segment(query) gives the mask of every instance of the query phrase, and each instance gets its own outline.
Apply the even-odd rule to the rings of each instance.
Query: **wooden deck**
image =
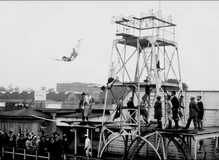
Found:
[[[181,135],[191,137],[193,137],[198,140],[198,139],[202,139],[209,138],[219,137],[219,127],[206,127],[202,130],[198,130],[190,129],[186,130],[181,128],[179,129],[162,129],[158,130],[163,134],[174,135]]]
[[[125,45],[131,46],[133,47],[137,47],[137,38],[136,36],[128,35],[130,36],[123,34],[125,35],[121,34],[120,36],[123,36],[124,39],[120,39],[119,38],[118,43]],[[176,46],[177,44],[177,43],[172,41],[160,38],[156,38],[158,39],[156,40],[159,46]],[[143,47],[151,47],[150,41],[149,40],[150,36],[144,36],[146,37],[141,37],[139,40],[140,45]]]

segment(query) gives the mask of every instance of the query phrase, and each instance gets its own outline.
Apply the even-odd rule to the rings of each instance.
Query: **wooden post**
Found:
[[[26,149],[24,149],[24,160],[26,160]]]
[[[74,129],[75,135],[74,140],[75,138],[74,149],[75,147],[74,152],[75,156],[77,153],[77,130]]]
[[[93,157],[93,130],[91,128],[91,154]]]
[[[50,152],[48,152],[48,160],[50,160],[51,156],[50,158]]]
[[[163,159],[166,159],[164,160],[168,159],[168,147],[166,142],[166,138],[164,137],[162,137],[162,141],[163,153]]]
[[[128,142],[128,135],[125,135],[125,139],[124,137],[125,141],[124,144],[124,158],[127,158],[128,154],[127,155]]]
[[[195,140],[194,145],[194,159],[196,160],[197,158],[197,142],[199,141]]]
[[[218,144],[219,140],[218,142],[218,137],[216,137],[215,148],[216,149],[218,148]]]
[[[2,157],[4,157],[4,147],[2,147]]]
[[[38,159],[38,151],[36,151],[36,158],[35,156],[36,160]]]
[[[147,158],[148,155],[148,143],[146,143],[145,146],[146,149],[145,154]],[[150,138],[147,137],[146,139],[148,140]]]
[[[12,153],[12,159],[15,159],[15,150],[16,149],[12,148],[13,155]]]

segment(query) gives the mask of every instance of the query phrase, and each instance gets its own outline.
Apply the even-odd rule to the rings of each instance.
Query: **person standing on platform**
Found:
[[[91,144],[91,140],[89,139],[88,134],[83,135],[86,137],[85,141],[85,145],[84,149],[87,157],[89,157],[89,160],[91,158],[92,154],[91,150],[92,150]]]
[[[192,120],[193,120],[194,126],[196,130],[197,128],[197,118],[199,111],[199,109],[195,101],[195,99],[192,95],[190,99],[189,110],[189,120],[188,118],[187,123],[185,129],[188,129]]]
[[[178,129],[179,127],[178,121],[179,121],[178,115],[178,111],[180,106],[178,99],[175,95],[177,93],[175,91],[171,91],[171,97],[172,95],[171,99],[172,105],[173,105],[172,110],[173,119],[175,123],[175,125],[174,129]]]
[[[146,109],[146,102],[144,101],[146,101],[144,96],[143,96],[141,101],[140,104],[140,114],[145,122],[147,126],[149,126],[148,117],[148,111]]]
[[[82,96],[82,97],[79,103],[79,107],[81,110],[82,117],[82,121],[87,120],[88,122],[90,111],[89,100],[87,95],[83,92],[81,96]]]
[[[83,92],[81,95],[81,98],[79,104],[79,108],[81,111],[82,121],[86,120],[85,119],[84,114],[84,96],[87,95]]]
[[[93,113],[92,112],[92,104],[94,103],[94,99],[88,91],[87,93],[89,104],[90,110],[89,114]]]
[[[201,101],[202,97],[201,96],[197,96],[197,105],[199,109],[198,118],[197,116],[198,120],[198,129],[203,130],[203,121],[204,111],[203,102]]]
[[[154,118],[157,119],[158,125],[156,128],[162,128],[162,124],[161,120],[162,114],[162,107],[161,96],[158,96],[156,97],[157,101],[155,103],[154,109],[155,113],[154,114]]]
[[[173,107],[172,103],[170,99],[172,98],[170,97],[172,96],[168,95],[166,97],[167,102],[166,103],[166,110],[168,122],[168,127],[167,125],[166,129],[171,129],[172,127],[171,128],[172,124],[172,107]]]
[[[184,97],[182,94],[179,98],[179,102],[180,106],[178,112],[180,118],[184,117],[183,116],[182,109],[186,108],[184,106],[184,101],[183,103]]]
[[[133,101],[133,97],[130,97],[128,102],[127,103],[127,107],[131,109],[135,109],[134,102]],[[131,116],[132,120],[131,120],[133,124],[135,121],[135,110],[129,110],[129,112]]]

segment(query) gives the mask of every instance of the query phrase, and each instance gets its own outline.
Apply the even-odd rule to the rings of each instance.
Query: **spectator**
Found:
[[[33,150],[32,141],[31,134],[30,136],[29,134],[28,139],[25,144],[26,146],[27,151],[32,151]]]
[[[175,127],[173,128],[178,129],[179,127],[178,120],[179,122],[178,116],[178,112],[180,105],[177,97],[175,96],[176,92],[175,91],[171,91],[171,97],[172,95],[171,99],[172,105],[173,105],[172,110],[173,119],[175,123]]]
[[[16,147],[16,135],[14,135],[13,131],[9,131],[9,139],[8,146],[11,147]]]
[[[192,95],[190,99],[189,110],[189,118],[186,125],[185,129],[188,129],[192,120],[193,120],[194,126],[196,130],[197,128],[197,118],[199,110],[199,107],[198,109],[197,105],[195,101],[195,99]]]
[[[178,112],[180,118],[184,117],[183,116],[183,114],[182,109],[186,108],[184,106],[184,101],[183,103],[184,97],[182,94],[179,98],[179,102],[180,106]]]
[[[26,135],[24,139],[25,143],[27,141],[30,134],[28,133],[24,134]]]
[[[24,134],[20,134],[20,136],[18,140],[17,139],[17,144],[18,148],[23,148],[24,150],[25,146],[25,143]]]
[[[32,149],[33,151],[37,150],[37,137],[35,136],[33,136],[31,143],[32,141]]]
[[[81,95],[82,96],[80,102],[79,103],[79,107],[81,110],[82,117],[82,121],[87,120],[88,121],[90,111],[89,100],[87,95],[83,92]]]
[[[55,138],[51,137],[49,138],[49,142],[48,151],[49,151],[51,156],[51,160],[54,160],[55,158],[55,152],[54,139]]]
[[[89,104],[89,108],[90,106],[89,110],[90,110],[89,114],[93,113],[92,112],[92,104],[94,103],[94,99],[88,91],[87,93]]]
[[[58,133],[56,133],[54,139],[54,145],[53,143],[54,151],[54,160],[61,160],[62,158],[62,149],[63,151],[61,143],[60,134]]]
[[[201,101],[202,97],[201,96],[197,96],[197,105],[199,109],[198,115],[197,119],[198,117],[198,129],[203,130],[203,121],[204,111],[203,102]]]
[[[44,155],[48,149],[46,146],[46,137],[45,136],[41,136],[41,140],[39,142],[39,153],[40,155]]]
[[[167,125],[166,129],[171,129],[172,127],[171,128],[172,124],[172,108],[173,106],[170,99],[172,98],[170,97],[172,96],[168,95],[166,97],[167,102],[166,103],[166,110],[168,122],[168,127]]]
[[[39,147],[40,137],[38,136],[36,136],[36,143],[37,149]]]
[[[7,146],[8,146],[9,142],[9,137],[7,133],[4,133],[3,136],[3,140],[2,145]]]
[[[148,117],[148,111],[146,109],[145,97],[143,95],[142,100],[140,103],[140,114],[145,122],[147,126],[148,124],[149,126],[149,123],[147,119]]]
[[[162,124],[161,120],[162,114],[162,107],[161,96],[158,96],[156,97],[157,101],[155,103],[154,110],[155,108],[154,113],[155,111],[154,116],[154,118],[157,119],[158,125],[156,128],[162,128]]]
[[[46,134],[45,139],[45,150],[48,151],[49,151],[51,146],[50,147],[51,141],[51,140],[48,134],[47,136]]]
[[[63,150],[64,160],[66,159],[66,154],[68,151],[70,143],[69,142],[66,134],[64,134],[63,137],[62,144]]]

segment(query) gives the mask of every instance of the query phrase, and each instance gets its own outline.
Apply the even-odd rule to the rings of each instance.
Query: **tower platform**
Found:
[[[139,84],[136,82],[116,82],[112,85],[118,87],[130,86],[129,87],[133,86],[137,86]],[[175,89],[179,89],[179,88],[178,84],[170,83],[166,82],[162,82],[161,86],[162,88]],[[156,83],[151,83],[141,82],[139,83],[140,87],[156,87]]]
[[[137,41],[138,37],[136,37],[136,36],[124,33],[118,33],[115,35],[120,36],[124,37],[122,39],[118,39],[118,43],[121,44],[130,46],[138,48],[137,47]],[[161,47],[162,46],[177,46],[177,43],[173,41],[161,38],[162,37],[155,37],[156,39],[157,44]],[[150,38],[151,40],[152,36],[146,36],[142,37],[139,37],[139,44],[143,47],[151,47]]]

